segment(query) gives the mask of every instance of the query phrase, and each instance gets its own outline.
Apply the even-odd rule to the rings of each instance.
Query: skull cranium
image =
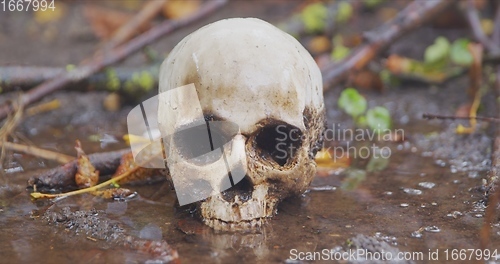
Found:
[[[222,151],[230,158],[243,160],[238,165],[244,170],[243,179],[230,189],[217,193],[198,203],[198,208],[204,223],[216,229],[226,230],[245,229],[261,225],[263,221],[275,214],[278,203],[287,196],[304,192],[312,180],[316,170],[314,156],[321,144],[324,125],[324,108],[321,73],[313,58],[297,40],[267,22],[253,18],[233,18],[212,23],[190,34],[175,47],[162,65],[160,73],[160,93],[194,83],[195,93],[190,95],[183,87],[175,98],[159,98],[158,121],[162,130],[169,126],[175,130],[200,122],[190,113],[173,114],[168,108],[173,106],[189,104],[190,98],[198,97],[205,120],[229,121],[237,125],[239,129],[230,140],[230,147]],[[168,145],[167,155],[175,156],[176,166],[181,173],[205,175],[208,185],[216,185],[221,179],[211,176],[220,170],[223,157],[218,156],[212,161],[204,163],[195,163],[185,158],[176,143]]]

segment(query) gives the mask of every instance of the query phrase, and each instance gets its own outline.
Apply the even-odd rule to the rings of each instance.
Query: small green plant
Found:
[[[374,131],[378,133],[391,128],[392,121],[390,115],[389,111],[384,107],[379,106],[372,108],[367,111],[367,101],[356,89],[352,88],[346,88],[341,94],[338,100],[338,104],[341,109],[348,114],[353,118],[357,126],[363,127],[367,126]]]
[[[473,57],[468,48],[470,41],[466,39],[456,39],[458,40],[454,41],[451,47],[450,52],[450,58],[452,62],[458,65],[465,66],[469,66],[471,65],[473,61]]]
[[[472,55],[468,49],[470,41],[462,38],[455,40],[452,44],[444,37],[441,36],[436,39],[434,43],[426,48],[424,56],[424,64],[431,66],[438,66],[442,67],[447,65],[450,62],[457,65],[464,66],[468,66],[472,63],[473,59]]]
[[[353,9],[352,5],[348,2],[347,1],[343,1],[338,4],[338,8],[336,17],[336,21],[342,23],[346,22],[351,18],[353,13]]]
[[[391,129],[391,117],[389,112],[387,108],[379,106],[373,108],[368,110],[366,114],[366,121],[368,125],[371,129],[379,131]]]
[[[334,46],[332,50],[331,57],[334,61],[339,61],[348,56],[350,52],[350,49],[343,44],[343,40],[342,36],[338,35],[336,35],[333,39],[333,46]]]
[[[305,7],[302,12],[301,17],[304,24],[305,28],[308,33],[314,33],[323,31],[325,27],[326,19],[328,15],[328,11],[324,4],[320,3],[314,3],[316,4],[311,4]]]
[[[339,107],[352,117],[356,119],[362,114],[366,111],[367,106],[367,102],[365,98],[360,94],[359,94],[357,90],[353,88],[347,88],[343,90],[339,98],[338,103]]]
[[[441,36],[435,40],[434,44],[431,45],[426,48],[424,56],[424,62],[427,64],[437,64],[445,61],[447,58],[449,54],[450,49],[450,45],[449,41],[445,38]]]

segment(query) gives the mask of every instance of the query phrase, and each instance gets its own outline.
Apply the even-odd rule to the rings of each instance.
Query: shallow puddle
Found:
[[[344,262],[362,262],[366,257],[348,254],[350,249],[359,248],[363,252],[389,252],[393,258],[402,251],[409,262],[447,261],[474,258],[475,254],[460,255],[460,250],[479,249],[479,231],[483,223],[484,211],[482,187],[489,165],[490,139],[487,128],[471,136],[458,136],[453,133],[454,122],[422,121],[422,113],[426,112],[451,116],[466,99],[467,78],[460,78],[440,87],[399,87],[381,94],[362,91],[371,106],[384,106],[390,110],[395,127],[404,129],[406,142],[387,144],[391,151],[389,162],[383,170],[356,177],[356,173],[365,170],[369,160],[355,159],[351,169],[338,173],[325,173],[318,175],[307,193],[286,200],[280,204],[277,215],[260,230],[248,233],[232,232],[215,232],[193,217],[186,208],[175,208],[175,193],[166,182],[126,187],[138,193],[136,197],[125,202],[107,200],[86,194],[55,201],[31,200],[26,186],[29,177],[59,164],[16,153],[8,153],[0,177],[0,254],[2,263],[141,263],[156,260],[149,253],[123,246],[128,237],[152,241],[166,241],[178,254],[182,263],[303,263],[310,257],[318,259],[339,258]],[[74,156],[74,140],[80,139],[87,153],[119,149],[125,146],[121,138],[126,132],[126,115],[133,105],[127,105],[116,114],[103,110],[101,103],[106,94],[99,92],[61,92],[45,99],[60,98],[62,105],[60,110],[25,118],[18,130],[37,146]],[[70,42],[55,42],[70,51],[52,56],[55,43],[33,41],[33,37],[21,36],[21,30],[33,19],[16,15],[14,20],[0,19],[20,36],[3,38],[7,46],[19,46],[20,50],[2,49],[2,63],[19,61],[23,56],[30,57],[26,61],[58,66],[78,62],[93,52],[96,42],[68,38]],[[166,52],[190,31],[211,21],[231,16],[258,16],[273,22],[286,18],[299,2],[287,5],[285,10],[278,0],[273,7],[242,1],[235,1],[222,12],[155,44],[159,51]],[[396,53],[419,57],[427,44],[432,43],[436,36],[461,37],[463,32],[421,28],[390,46],[388,54]],[[339,93],[338,89],[325,94],[329,128],[337,124],[343,129],[353,128],[352,120],[338,110],[336,103]],[[368,15],[343,30],[355,32],[358,28],[368,29],[381,23]],[[500,225],[497,221],[491,229],[490,258],[496,249],[500,250]],[[484,97],[484,116],[493,116],[491,93]],[[138,55],[126,63],[133,65],[143,63]],[[77,15],[71,26],[86,24]],[[345,146],[349,140],[334,144]],[[71,41],[82,42],[78,47]],[[18,42],[34,44],[24,46]]]
[[[149,240],[164,240],[178,252],[180,260],[185,263],[206,261],[220,263],[241,261],[248,262],[295,263],[306,257],[307,252],[320,252],[324,260],[326,253],[345,252],[354,246],[376,252],[383,250],[395,255],[399,252],[408,252],[410,260],[428,260],[437,251],[439,260],[450,259],[452,249],[477,249],[479,245],[479,232],[484,214],[483,196],[480,188],[487,172],[489,139],[486,135],[454,136],[450,124],[441,125],[413,119],[411,129],[399,124],[408,134],[405,142],[386,145],[391,151],[389,163],[382,171],[367,173],[364,178],[346,186],[353,169],[338,173],[324,173],[316,177],[310,190],[301,196],[288,199],[281,204],[275,217],[261,230],[250,233],[225,233],[215,232],[202,224],[185,210],[175,208],[175,194],[166,182],[140,186],[129,186],[139,196],[126,202],[104,200],[87,194],[71,197],[57,201],[32,201],[26,188],[26,180],[42,168],[56,166],[51,163],[43,163],[26,155],[16,154],[10,158],[10,167],[5,170],[2,179],[6,182],[0,190],[0,220],[2,227],[0,238],[0,256],[9,262],[66,262],[70,261],[100,263],[131,263],[152,260],[150,255],[124,247],[116,237],[124,235]],[[71,134],[66,133],[59,143],[67,153],[71,153],[72,139],[85,135],[87,131],[76,126]],[[79,212],[88,214],[84,220],[60,221],[56,217],[51,219],[47,212],[64,212],[69,213]],[[427,95],[427,90],[404,90],[405,96],[413,92],[412,100],[417,103]],[[500,227],[493,227],[491,250],[500,248]],[[99,131],[124,132],[119,124],[102,124]],[[85,141],[88,150],[99,151],[103,143]],[[39,143],[47,139],[46,131],[38,131],[32,140]],[[460,159],[471,166],[459,170],[452,167]],[[367,161],[359,159],[354,161],[353,167],[365,169]],[[455,148],[466,149],[472,155],[458,155]],[[104,150],[123,147],[122,143],[107,145]],[[389,101],[391,97],[373,96],[375,100]],[[406,100],[399,100],[396,105],[405,104]],[[428,101],[428,105],[435,105],[438,101]],[[358,256],[350,262],[363,259]],[[408,111],[410,116],[419,114]]]

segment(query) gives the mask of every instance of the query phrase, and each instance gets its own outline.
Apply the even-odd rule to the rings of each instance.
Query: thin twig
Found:
[[[5,150],[10,150],[20,152],[41,158],[50,160],[54,160],[62,164],[67,163],[75,159],[75,158],[67,155],[47,150],[39,148],[32,146],[14,143],[8,142],[0,142],[0,147],[7,149]]]
[[[44,193],[36,192],[31,193],[31,197],[35,198],[36,199],[45,198],[49,198],[66,197],[96,191],[104,187],[106,187],[112,184],[117,183],[126,177],[130,175],[142,167],[136,166],[128,170],[120,175],[101,183],[94,186],[69,192],[56,194],[48,194]]]
[[[489,117],[473,116],[464,117],[458,116],[439,115],[435,114],[424,113],[422,116],[424,119],[440,119],[447,120],[445,119],[452,120],[469,120],[473,119],[490,122],[493,123],[500,123],[500,118]]]
[[[143,76],[148,73],[151,87],[157,87],[157,85],[160,63],[156,63],[149,66],[135,68],[125,67],[107,67],[104,71],[98,72],[90,76],[76,85],[71,86],[71,90],[84,89],[90,86],[94,90],[101,90],[113,92],[119,92],[122,94],[136,95],[138,92],[142,92],[149,89],[142,87],[145,84],[138,82],[143,78],[137,78],[137,76]],[[0,81],[1,93],[12,91],[20,88],[24,90],[54,78],[59,75],[64,74],[67,70],[63,68],[53,67],[23,66],[4,66],[0,68]]]
[[[75,69],[62,74],[52,80],[45,82],[22,95],[20,105],[25,106],[39,100],[46,95],[63,88],[71,83],[80,81],[110,65],[118,62],[124,59],[133,53],[136,52],[160,38],[180,28],[190,24],[213,12],[225,4],[227,0],[216,0],[205,3],[195,14],[176,20],[168,20],[162,23],[142,34],[120,47],[100,56],[92,57],[88,62],[84,61]],[[4,119],[7,115],[13,111],[9,106],[4,104],[0,106],[0,119]]]
[[[117,47],[133,37],[134,35],[138,33],[139,29],[161,12],[162,8],[167,0],[149,0],[143,7],[136,15],[125,24],[118,29],[113,35],[111,39],[105,44],[102,50],[106,51]]]
[[[481,23],[479,16],[478,11],[475,6],[474,0],[467,0],[464,12],[476,40],[480,42],[490,53],[495,54],[500,54],[500,46],[496,45],[492,40],[487,37],[482,28]]]
[[[0,129],[0,140],[5,141],[7,138],[17,126],[20,122],[23,116],[24,111],[24,107],[21,103],[21,97],[19,97],[17,101],[13,103],[10,102],[6,104],[8,108],[12,111],[14,111],[13,109],[16,109],[15,110],[14,115],[8,117],[6,121]]]
[[[365,34],[371,36],[367,43],[353,51],[349,56],[337,63],[332,62],[322,68],[324,88],[326,90],[335,84],[341,81],[353,70],[359,70],[363,68],[383,49],[400,37],[421,25],[429,21],[446,8],[457,3],[454,1],[445,0],[431,1],[426,1],[416,0],[411,3],[394,18],[390,21],[376,29]]]
[[[494,24],[494,28],[492,36],[492,41],[495,43],[500,43],[500,5],[497,4],[497,8],[495,16]]]
[[[49,111],[51,111],[59,108],[61,104],[59,100],[58,99],[54,99],[48,102],[44,102],[30,107],[26,109],[25,114],[26,112],[26,116],[31,116]]]

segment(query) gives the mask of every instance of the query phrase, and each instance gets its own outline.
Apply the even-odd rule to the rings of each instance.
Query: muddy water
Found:
[[[164,239],[177,250],[183,262],[190,263],[208,259],[214,262],[226,263],[241,259],[248,261],[282,262],[292,257],[290,250],[295,249],[299,252],[318,251],[346,245],[347,241],[359,234],[378,237],[401,251],[422,252],[428,253],[428,249],[478,248],[478,231],[482,222],[483,210],[473,204],[480,199],[480,193],[469,190],[479,184],[484,175],[482,171],[477,178],[471,178],[465,173],[451,173],[449,168],[435,165],[432,158],[425,158],[409,151],[399,151],[394,154],[387,169],[381,172],[368,174],[365,180],[355,190],[345,191],[340,188],[341,175],[315,182],[316,186],[337,186],[337,190],[311,191],[302,196],[287,200],[280,206],[278,215],[260,232],[248,234],[232,233],[219,234],[200,225],[195,227],[197,234],[184,234],[178,227],[187,216],[177,216],[173,205],[176,198],[165,184],[150,186],[132,187],[141,197],[125,202],[114,202],[86,195],[68,198],[57,202],[49,211],[68,206],[73,210],[102,210],[105,218],[121,223],[129,234],[140,237],[145,231],[150,236]],[[92,234],[78,233],[68,227],[51,225],[38,214],[51,204],[47,202],[32,202],[23,187],[25,181],[14,181],[2,189],[0,218],[2,229],[0,244],[2,259],[11,262],[63,262],[77,259],[83,262],[122,263],[148,260],[148,256],[128,250],[104,240],[94,241]],[[494,227],[494,245],[500,246],[497,233],[500,229]]]
[[[3,263],[36,262],[50,263],[75,261],[79,263],[135,263],[154,259],[150,255],[122,247],[114,238],[122,234],[143,239],[167,241],[178,252],[182,263],[193,263],[205,261],[216,263],[244,262],[286,263],[299,263],[299,253],[314,252],[348,252],[349,248],[357,247],[375,252],[411,252],[411,260],[429,260],[429,251],[439,251],[438,260],[445,261],[447,248],[449,260],[453,249],[478,249],[478,236],[484,214],[483,198],[480,188],[487,172],[490,140],[486,131],[469,136],[455,136],[453,130],[454,124],[422,121],[417,117],[428,108],[446,114],[459,99],[451,98],[443,104],[433,89],[417,89],[396,90],[386,95],[367,94],[371,105],[387,105],[393,112],[395,126],[405,129],[406,142],[385,144],[391,149],[389,164],[381,171],[367,173],[364,179],[348,188],[343,188],[354,169],[362,170],[366,169],[367,160],[358,159],[353,161],[353,169],[337,173],[324,173],[315,179],[312,190],[299,197],[290,198],[281,204],[277,215],[261,230],[251,233],[218,233],[202,225],[183,210],[175,209],[175,194],[165,182],[152,185],[129,186],[139,196],[126,202],[105,200],[85,194],[56,201],[32,201],[26,188],[26,180],[38,171],[56,164],[19,154],[9,154],[2,177],[4,183],[0,189],[0,253]],[[75,115],[68,120],[72,126],[58,126],[57,121],[70,112],[62,111],[27,119],[21,128],[36,144],[71,154],[74,137],[82,139],[88,152],[107,150],[124,146],[121,142],[106,144],[89,140],[89,133],[117,135],[125,132],[122,120],[128,111],[110,114],[96,106],[91,116],[101,116],[90,129],[86,119]],[[61,224],[47,216],[47,212],[63,211],[92,213],[92,220]],[[336,111],[334,100],[336,91],[326,96],[330,123],[341,122],[342,126],[349,127],[349,118]],[[60,94],[59,99],[83,101],[96,104],[99,94],[74,96]],[[491,249],[500,249],[500,226],[493,226]],[[27,130],[44,119],[52,125],[34,132]],[[335,142],[343,146],[348,142]]]
[[[478,236],[484,214],[480,187],[487,172],[490,139],[486,128],[471,136],[456,136],[453,132],[454,123],[420,120],[422,112],[453,114],[456,108],[466,100],[467,79],[460,79],[441,87],[403,87],[389,91],[382,95],[363,92],[368,99],[370,107],[382,105],[390,110],[396,127],[405,129],[406,142],[388,144],[392,152],[387,168],[378,172],[368,172],[363,180],[349,190],[341,187],[350,180],[348,171],[327,174],[316,178],[313,190],[299,197],[290,198],[281,204],[277,214],[262,230],[252,233],[217,233],[202,225],[187,213],[174,207],[175,195],[166,183],[127,187],[140,194],[134,199],[124,202],[106,200],[88,195],[81,195],[57,201],[31,201],[25,184],[29,177],[58,164],[16,153],[8,153],[0,177],[0,263],[139,263],[154,259],[150,255],[122,247],[115,238],[122,235],[151,240],[164,240],[177,250],[182,263],[233,263],[237,261],[247,263],[301,263],[296,258],[300,252],[346,252],[351,248],[369,249],[373,252],[411,252],[410,259],[429,261],[429,250],[439,253],[437,258],[441,262],[451,259],[451,249],[478,249]],[[126,115],[131,106],[127,106],[118,113],[110,113],[103,110],[101,104],[105,95],[101,93],[66,93],[54,95],[62,102],[61,110],[25,119],[18,132],[38,146],[74,156],[74,139],[80,139],[87,153],[117,149],[124,146],[120,138],[125,132]],[[81,29],[86,24],[80,16],[67,16],[73,19],[66,30],[78,37],[55,41],[33,41],[41,36],[23,36],[24,26],[33,18],[9,14],[0,18],[1,23],[8,25],[14,36],[5,31],[2,45],[17,48],[0,50],[1,64],[24,61],[34,64],[59,66],[80,61],[93,52],[96,43],[77,38],[86,34],[72,28]],[[154,46],[165,53],[187,33],[211,21],[230,16],[259,16],[274,22],[288,15],[281,5],[277,9],[236,0],[233,5],[207,20],[165,39]],[[455,38],[463,33],[423,28],[391,46],[391,52],[417,57],[439,35]],[[340,128],[353,128],[352,121],[336,109],[337,91],[326,93],[329,125],[340,124]],[[85,216],[70,223],[47,217],[47,212],[85,212]],[[498,222],[492,229],[491,249],[500,249],[500,226]],[[364,16],[345,30],[366,24],[369,29],[380,22],[370,23],[370,16]],[[492,116],[491,98],[487,94],[482,115]],[[359,170],[366,169],[367,161],[361,159],[353,161],[353,167]],[[141,54],[126,61],[132,65],[143,65]],[[58,56],[47,56],[52,53],[57,48]],[[98,140],[116,138],[118,142]],[[350,259],[351,263],[362,259]],[[335,142],[345,146],[346,142]]]

